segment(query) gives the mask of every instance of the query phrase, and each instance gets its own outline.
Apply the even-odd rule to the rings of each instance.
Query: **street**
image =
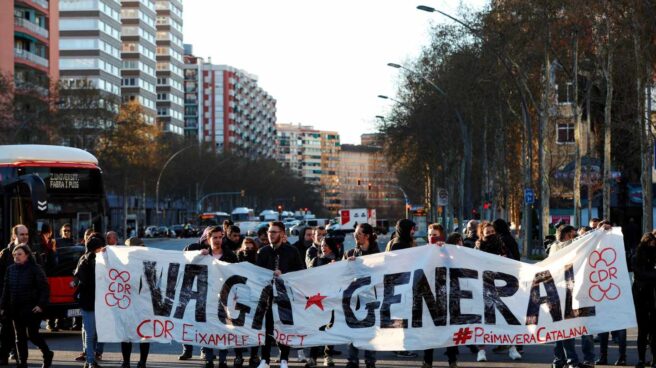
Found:
[[[520,361],[511,361],[507,354],[494,354],[489,348],[487,354],[488,362],[475,363],[476,356],[466,348],[460,348],[459,367],[524,367],[529,368],[549,366],[552,358],[553,344],[526,346],[524,350],[524,358]],[[81,338],[79,332],[63,332],[49,333],[44,334],[48,343],[55,353],[54,367],[81,367],[82,363],[73,360],[81,352]],[[147,367],[202,367],[202,362],[198,357],[198,348],[194,348],[194,359],[190,361],[178,361],[177,357],[183,349],[179,343],[166,344],[152,343]],[[378,357],[377,367],[384,368],[411,367],[421,367],[422,352],[418,352],[418,358],[396,358],[392,352],[379,352]],[[100,363],[102,367],[120,367],[121,359],[120,344],[106,344],[103,359]],[[627,351],[630,367],[636,363],[636,352],[635,343],[637,330],[629,330],[628,337],[629,341]],[[444,349],[436,349],[434,367],[447,367],[446,358],[443,354]],[[40,366],[40,352],[31,345],[30,354],[30,366]],[[347,346],[338,346],[337,349],[343,353],[336,359],[336,367],[343,367],[346,363],[345,355],[347,350]],[[609,350],[609,361],[614,362],[617,357],[617,346],[611,342]],[[295,361],[296,353],[292,351],[290,361],[290,367],[304,367]],[[139,355],[137,346],[133,347],[132,362],[135,367]],[[228,359],[231,364],[235,354],[231,351]],[[577,349],[580,357],[581,351],[581,345],[577,343]],[[306,349],[306,355],[310,352]],[[277,353],[271,355],[276,357]]]
[[[496,354],[492,352],[492,348],[487,349],[488,362],[476,363],[476,356],[464,347],[460,347],[459,367],[544,367],[549,366],[552,358],[553,344],[525,346],[523,357],[522,361],[511,361],[507,354]],[[45,331],[45,338],[55,352],[54,367],[79,367],[83,364],[74,360],[81,350],[81,337],[79,332],[61,331],[52,333]],[[166,344],[152,343],[148,364],[149,367],[200,367],[202,363],[198,356],[199,348],[195,348],[194,360],[184,362],[176,360],[182,349],[179,343]],[[397,358],[392,352],[379,352],[378,357],[377,367],[385,368],[408,367],[421,367],[422,352],[418,352],[418,358]],[[180,250],[196,239],[146,239],[147,246],[168,250]],[[120,367],[121,360],[120,345],[113,343],[105,345],[105,351],[101,365],[105,367]],[[636,336],[637,332],[634,328],[628,332],[628,347],[627,351],[630,367],[636,363]],[[443,349],[438,349],[435,355],[434,367],[448,367]],[[343,345],[336,348],[343,353],[336,360],[336,366],[343,367],[346,363],[347,346]],[[40,353],[31,345],[30,354],[30,360],[31,366],[40,365]],[[611,342],[609,350],[609,359],[612,364],[618,356],[617,346]],[[290,367],[303,367],[302,363],[296,362],[296,353],[292,351],[290,361]],[[353,237],[347,235],[345,242],[345,249],[353,248]],[[134,347],[132,357],[134,367],[138,358],[138,348]],[[389,236],[380,239],[379,246],[383,247]],[[581,354],[580,340],[577,344],[579,354]],[[234,356],[232,350],[229,359],[230,364]],[[289,237],[291,242],[295,241],[296,237]],[[306,348],[306,356],[310,352]],[[273,353],[274,358],[278,353]]]

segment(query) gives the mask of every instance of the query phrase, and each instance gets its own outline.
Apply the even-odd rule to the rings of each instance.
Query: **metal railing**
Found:
[[[15,53],[15,56],[19,57],[43,66],[48,67],[50,62],[46,59],[42,57],[28,51],[16,48],[14,49]]]
[[[49,31],[35,23],[31,22],[28,20],[23,18],[15,17],[15,23],[20,26],[28,29],[46,38],[48,38],[49,34]]]

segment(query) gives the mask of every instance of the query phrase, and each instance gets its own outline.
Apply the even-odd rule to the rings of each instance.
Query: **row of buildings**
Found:
[[[16,90],[26,88],[47,95],[52,85],[58,81],[68,88],[94,87],[117,101],[138,101],[143,108],[145,121],[159,126],[165,132],[210,143],[215,151],[229,150],[252,157],[273,157],[273,147],[265,147],[253,151],[249,149],[249,144],[273,141],[275,134],[276,101],[257,85],[257,77],[239,69],[223,65],[217,65],[192,55],[191,47],[183,45],[183,0],[2,0],[0,7],[0,73],[13,76]]]
[[[368,207],[377,209],[379,217],[396,218],[402,214],[405,206],[402,190],[399,188],[396,177],[390,170],[382,150],[382,142],[379,134],[363,134],[359,145],[341,144],[338,132],[317,130],[312,127],[299,124],[277,124],[276,159],[305,181],[319,188],[324,207],[334,215],[339,209],[346,208]]]
[[[375,136],[364,136],[362,145],[340,145],[339,133],[318,130],[308,126],[276,123],[276,100],[260,87],[256,76],[245,71],[228,65],[213,64],[211,59],[194,55],[192,45],[183,43],[183,0],[2,0],[0,8],[0,72],[13,77],[16,90],[29,89],[47,96],[54,83],[60,82],[67,88],[93,87],[117,101],[138,101],[143,108],[145,121],[157,125],[165,132],[208,144],[215,153],[227,151],[249,158],[275,158],[320,191],[324,206],[334,214],[340,208],[367,206],[377,208],[384,213],[386,208],[404,208],[393,176],[389,174]]]

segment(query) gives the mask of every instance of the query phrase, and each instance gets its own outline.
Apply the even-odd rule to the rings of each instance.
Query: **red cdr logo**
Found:
[[[117,307],[120,309],[127,309],[131,303],[131,285],[128,283],[131,277],[129,271],[119,271],[115,269],[109,269],[108,276],[111,281],[108,287],[108,291],[105,295],[105,302],[108,307]]]
[[[594,269],[588,274],[588,279],[592,286],[589,288],[589,297],[598,303],[604,299],[611,301],[618,299],[621,295],[621,291],[618,285],[613,282],[617,277],[617,268],[613,265],[617,259],[617,254],[614,248],[606,248],[600,251],[595,250],[589,255],[588,263]]]

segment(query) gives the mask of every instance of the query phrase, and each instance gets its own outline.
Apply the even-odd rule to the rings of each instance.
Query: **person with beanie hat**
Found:
[[[97,337],[95,319],[95,273],[96,255],[103,250],[106,245],[104,238],[96,233],[92,233],[87,239],[85,243],[85,248],[86,252],[80,259],[74,273],[74,281],[71,283],[78,288],[77,295],[82,315],[83,324],[82,329],[83,346],[85,355],[85,368],[97,368],[96,355],[96,351]]]

